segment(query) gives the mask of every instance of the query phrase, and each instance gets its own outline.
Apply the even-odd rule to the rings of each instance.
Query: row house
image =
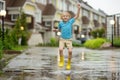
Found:
[[[95,29],[103,27],[104,28],[106,28],[107,24],[106,26],[106,15],[108,15],[101,10],[96,10],[90,6],[87,2],[83,2],[82,0],[79,0],[81,4],[81,14],[80,12],[81,16],[80,18],[81,18],[80,22],[81,26],[80,29],[81,27],[80,32],[81,36],[83,34],[87,37],[85,38],[90,38],[90,32]]]
[[[94,29],[97,28],[101,27],[105,27],[106,20],[106,14],[104,12],[100,11],[98,11],[94,9],[85,2],[84,2],[81,0],[19,0],[4,0],[6,4],[6,6],[7,14],[5,18],[5,22],[8,22],[8,24],[5,23],[6,26],[4,26],[9,28],[14,27],[14,24],[17,19],[18,16],[20,16],[20,11],[22,10],[27,16],[28,29],[33,32],[37,33],[37,34],[41,35],[41,43],[44,43],[49,42],[51,37],[57,37],[56,32],[53,32],[53,29],[58,27],[58,22],[61,21],[61,17],[60,16],[63,11],[70,11],[72,15],[76,14],[77,10],[76,4],[80,2],[81,6],[80,16],[76,21],[73,26],[73,38],[76,39],[82,34],[86,35],[86,37],[89,37],[89,32]]]
[[[77,8],[76,5],[77,1],[75,0],[68,0],[70,1],[66,0],[20,0],[22,1],[16,0],[5,0],[6,4],[6,6],[7,14],[5,18],[6,20],[4,21],[11,23],[7,25],[9,26],[6,26],[6,28],[10,28],[14,27],[14,24],[17,19],[18,15],[19,17],[21,13],[20,11],[23,11],[27,16],[28,29],[31,31],[36,32],[41,35],[42,43],[44,42],[46,42],[44,43],[49,42],[51,37],[55,37],[57,36],[55,32],[51,31],[54,29],[52,28],[56,28],[58,27],[58,23],[61,19],[60,16],[63,11],[65,11],[70,10],[73,15],[74,13],[72,12],[76,12]],[[75,26],[79,26],[79,22],[78,20],[75,24]]]
[[[51,36],[53,37],[57,34],[53,32],[52,31],[53,28],[57,28],[58,24],[58,23],[60,20],[60,15],[62,11],[71,11],[71,12],[73,15],[76,14],[77,10],[77,6],[76,8],[77,2],[78,4],[80,1],[81,6],[80,16],[79,19],[77,19],[73,26],[73,39],[75,39],[80,38],[83,33],[86,37],[86,38],[90,38],[90,32],[95,29],[103,27],[106,28],[106,13],[105,13],[101,10],[97,11],[99,10],[96,10],[90,6],[90,5],[85,2],[81,0],[78,2],[78,0],[46,0],[47,4],[47,5],[43,12],[43,22],[45,23],[45,27],[49,27],[50,29],[49,33],[50,32],[51,33],[46,34],[49,36],[46,38],[50,38]],[[48,40],[50,39],[45,39]]]

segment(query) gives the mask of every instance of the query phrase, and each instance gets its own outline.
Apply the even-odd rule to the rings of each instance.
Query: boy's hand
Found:
[[[58,32],[58,29],[53,29],[54,32]]]

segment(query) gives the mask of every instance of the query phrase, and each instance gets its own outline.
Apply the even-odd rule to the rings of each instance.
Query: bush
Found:
[[[51,46],[57,46],[58,44],[58,42],[56,38],[51,38],[50,41]]]
[[[114,38],[113,43],[114,46],[116,47],[120,47],[120,38]]]
[[[101,45],[105,42],[106,42],[106,40],[102,38],[97,38],[95,39],[87,40],[84,44],[85,47],[88,48],[95,49],[100,48]]]
[[[3,47],[1,39],[0,40],[0,61],[2,59],[3,53]]]
[[[12,48],[15,44],[14,45],[14,41],[10,33],[10,30],[8,28],[5,33],[4,43],[4,47],[5,51],[7,49],[12,49]]]

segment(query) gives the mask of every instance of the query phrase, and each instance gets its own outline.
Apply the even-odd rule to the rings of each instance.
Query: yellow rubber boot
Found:
[[[72,69],[71,68],[71,59],[68,59],[67,65],[66,68],[68,70]]]
[[[58,66],[61,67],[65,66],[64,65],[64,57],[62,56],[61,55],[60,60]]]

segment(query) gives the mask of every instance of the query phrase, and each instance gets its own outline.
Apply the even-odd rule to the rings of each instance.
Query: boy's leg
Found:
[[[69,59],[71,60],[72,56],[72,48],[69,48],[68,51],[68,55],[69,53],[68,58]]]
[[[68,50],[68,59],[66,69],[69,69],[67,70],[71,69],[71,65],[72,53],[72,49],[70,47]]]
[[[64,57],[63,53],[64,45],[64,40],[60,39],[59,44],[59,52],[60,60],[58,66],[63,67],[64,65]]]
[[[72,40],[68,40],[66,43],[66,44],[68,48],[68,60],[67,64],[66,69],[69,69],[67,70],[71,69],[71,65],[72,53]]]

